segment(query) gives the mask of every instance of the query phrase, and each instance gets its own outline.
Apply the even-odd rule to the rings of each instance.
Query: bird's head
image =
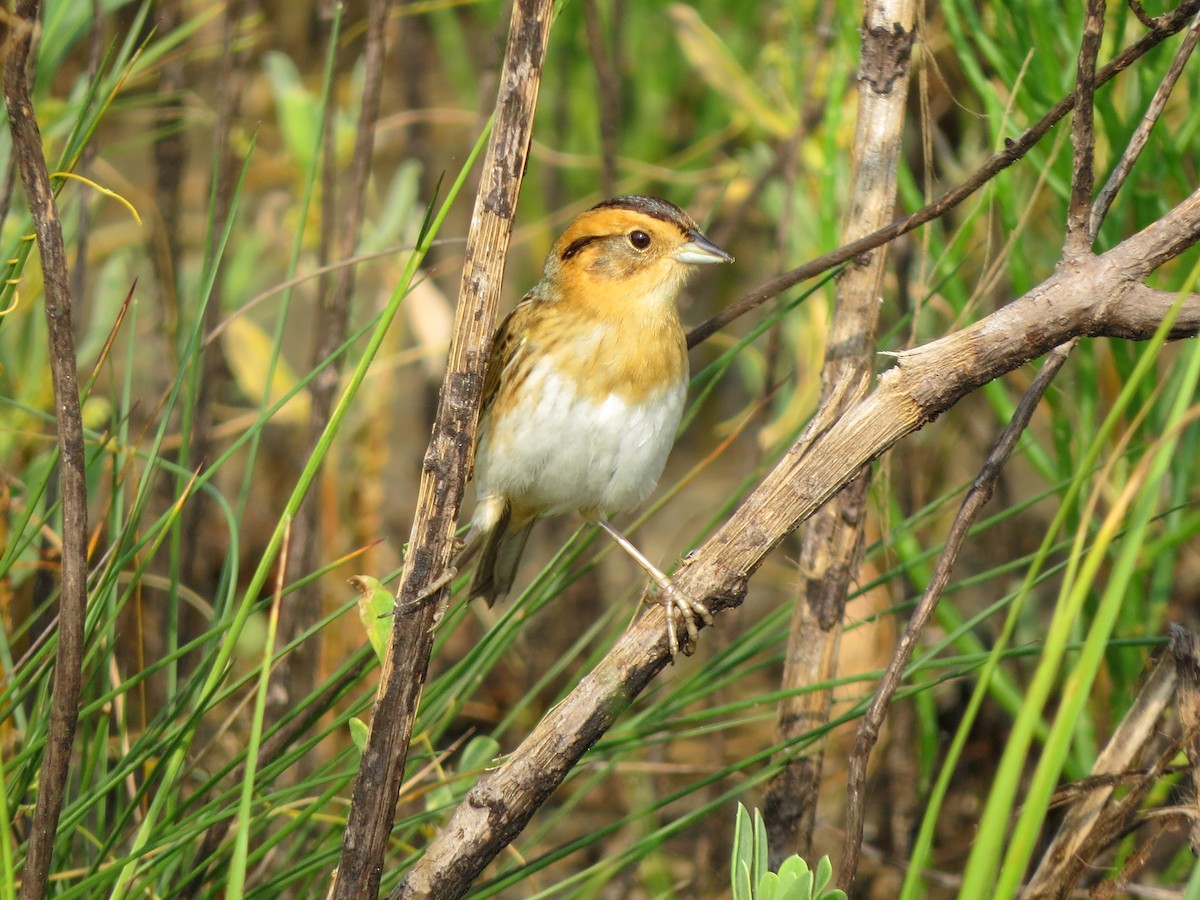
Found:
[[[694,221],[680,208],[662,199],[639,196],[621,196],[604,202],[578,215],[556,242],[547,258],[544,283],[552,287],[556,294],[605,307],[610,314],[630,305],[650,310],[670,306],[672,310],[680,288],[698,265],[732,262],[733,258],[703,235]]]

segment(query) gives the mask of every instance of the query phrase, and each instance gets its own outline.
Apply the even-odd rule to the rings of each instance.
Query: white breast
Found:
[[[580,396],[569,380],[563,379],[549,359],[534,367],[520,393],[519,409],[493,422],[490,415],[481,424],[475,475],[479,498],[503,496],[519,504],[543,509],[547,515],[582,509],[616,514],[636,507],[653,491],[664,467],[682,415],[686,394],[686,372],[677,384],[639,404],[631,404],[612,394],[602,401]]]

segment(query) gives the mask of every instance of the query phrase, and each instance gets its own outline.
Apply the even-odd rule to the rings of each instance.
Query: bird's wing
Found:
[[[481,408],[481,416],[486,416],[499,393],[508,373],[513,371],[520,357],[528,335],[527,322],[532,309],[532,300],[527,296],[502,321],[495,336],[484,381]]]
[[[521,358],[526,355],[521,352],[527,342],[527,323],[531,307],[531,299],[528,294],[502,321],[495,334],[484,379],[481,403],[480,427],[477,433],[474,451],[478,451],[479,436],[495,402],[506,382],[511,382],[514,370],[519,367]],[[473,452],[468,471],[468,480],[473,479],[476,461]]]

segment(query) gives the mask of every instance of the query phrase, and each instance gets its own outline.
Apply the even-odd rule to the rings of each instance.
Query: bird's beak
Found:
[[[692,232],[689,236],[689,240],[674,251],[671,256],[677,261],[686,264],[703,264],[732,263],[735,259],[699,232]]]

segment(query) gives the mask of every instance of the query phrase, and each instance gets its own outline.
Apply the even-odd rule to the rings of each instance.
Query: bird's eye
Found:
[[[635,249],[644,250],[650,246],[651,242],[651,237],[645,232],[641,230],[635,230],[629,233],[628,238],[631,244]]]

